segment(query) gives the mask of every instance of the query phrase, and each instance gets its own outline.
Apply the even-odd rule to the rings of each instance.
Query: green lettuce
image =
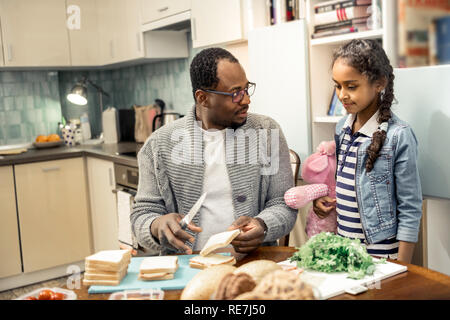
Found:
[[[358,239],[351,239],[343,237],[327,232],[323,232],[310,238],[303,246],[299,248],[290,259],[290,261],[296,261],[298,267],[324,272],[348,272],[348,277],[354,279],[360,279],[367,275],[372,275],[375,269],[375,264],[372,257],[368,254],[364,245],[362,245]]]

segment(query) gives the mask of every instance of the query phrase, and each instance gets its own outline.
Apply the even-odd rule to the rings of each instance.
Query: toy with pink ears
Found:
[[[303,207],[309,202],[321,197],[326,196],[336,198],[336,183],[335,178],[336,166],[335,141],[324,141],[317,147],[317,152],[309,156],[302,165],[301,175],[303,179],[309,185],[293,187],[284,194],[285,203],[290,207],[296,209]],[[326,218],[322,219],[315,215],[312,206],[308,213],[306,225],[306,232],[309,238],[321,232],[331,232],[336,233],[337,227],[337,214],[334,208]]]

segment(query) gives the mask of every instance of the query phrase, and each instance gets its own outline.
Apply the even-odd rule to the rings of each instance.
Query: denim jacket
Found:
[[[370,139],[360,145],[358,149],[355,179],[355,187],[358,206],[364,233],[368,243],[376,243],[396,235],[398,241],[417,242],[422,212],[422,193],[417,163],[418,157],[417,140],[410,126],[393,114],[389,122],[386,138],[371,172],[367,172],[365,166],[367,158],[367,149],[372,140]],[[338,154],[341,143],[344,137],[345,130],[344,125],[348,116],[345,116],[336,126],[335,138],[336,146],[336,154]]]

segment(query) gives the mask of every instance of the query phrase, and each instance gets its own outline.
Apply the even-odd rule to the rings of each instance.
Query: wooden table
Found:
[[[342,294],[329,300],[429,300],[450,300],[450,277],[435,271],[430,270],[419,266],[389,260],[388,261],[408,266],[408,271],[381,281],[380,289],[370,289],[365,293],[355,296],[347,294]],[[249,255],[240,258],[235,266],[239,266],[253,260],[264,259],[272,260],[276,262],[280,262],[289,258],[297,250],[293,247],[261,247]],[[82,285],[82,289],[74,289],[77,295],[79,300],[105,300],[109,298],[110,294],[88,294],[88,287]],[[169,290],[165,292],[165,300],[178,300],[181,294],[182,290]]]

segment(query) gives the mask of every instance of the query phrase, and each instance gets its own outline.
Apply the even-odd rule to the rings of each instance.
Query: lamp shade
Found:
[[[71,92],[67,95],[67,99],[71,102],[78,105],[86,105],[87,103],[87,90],[86,86],[82,83],[77,83],[71,90]]]

